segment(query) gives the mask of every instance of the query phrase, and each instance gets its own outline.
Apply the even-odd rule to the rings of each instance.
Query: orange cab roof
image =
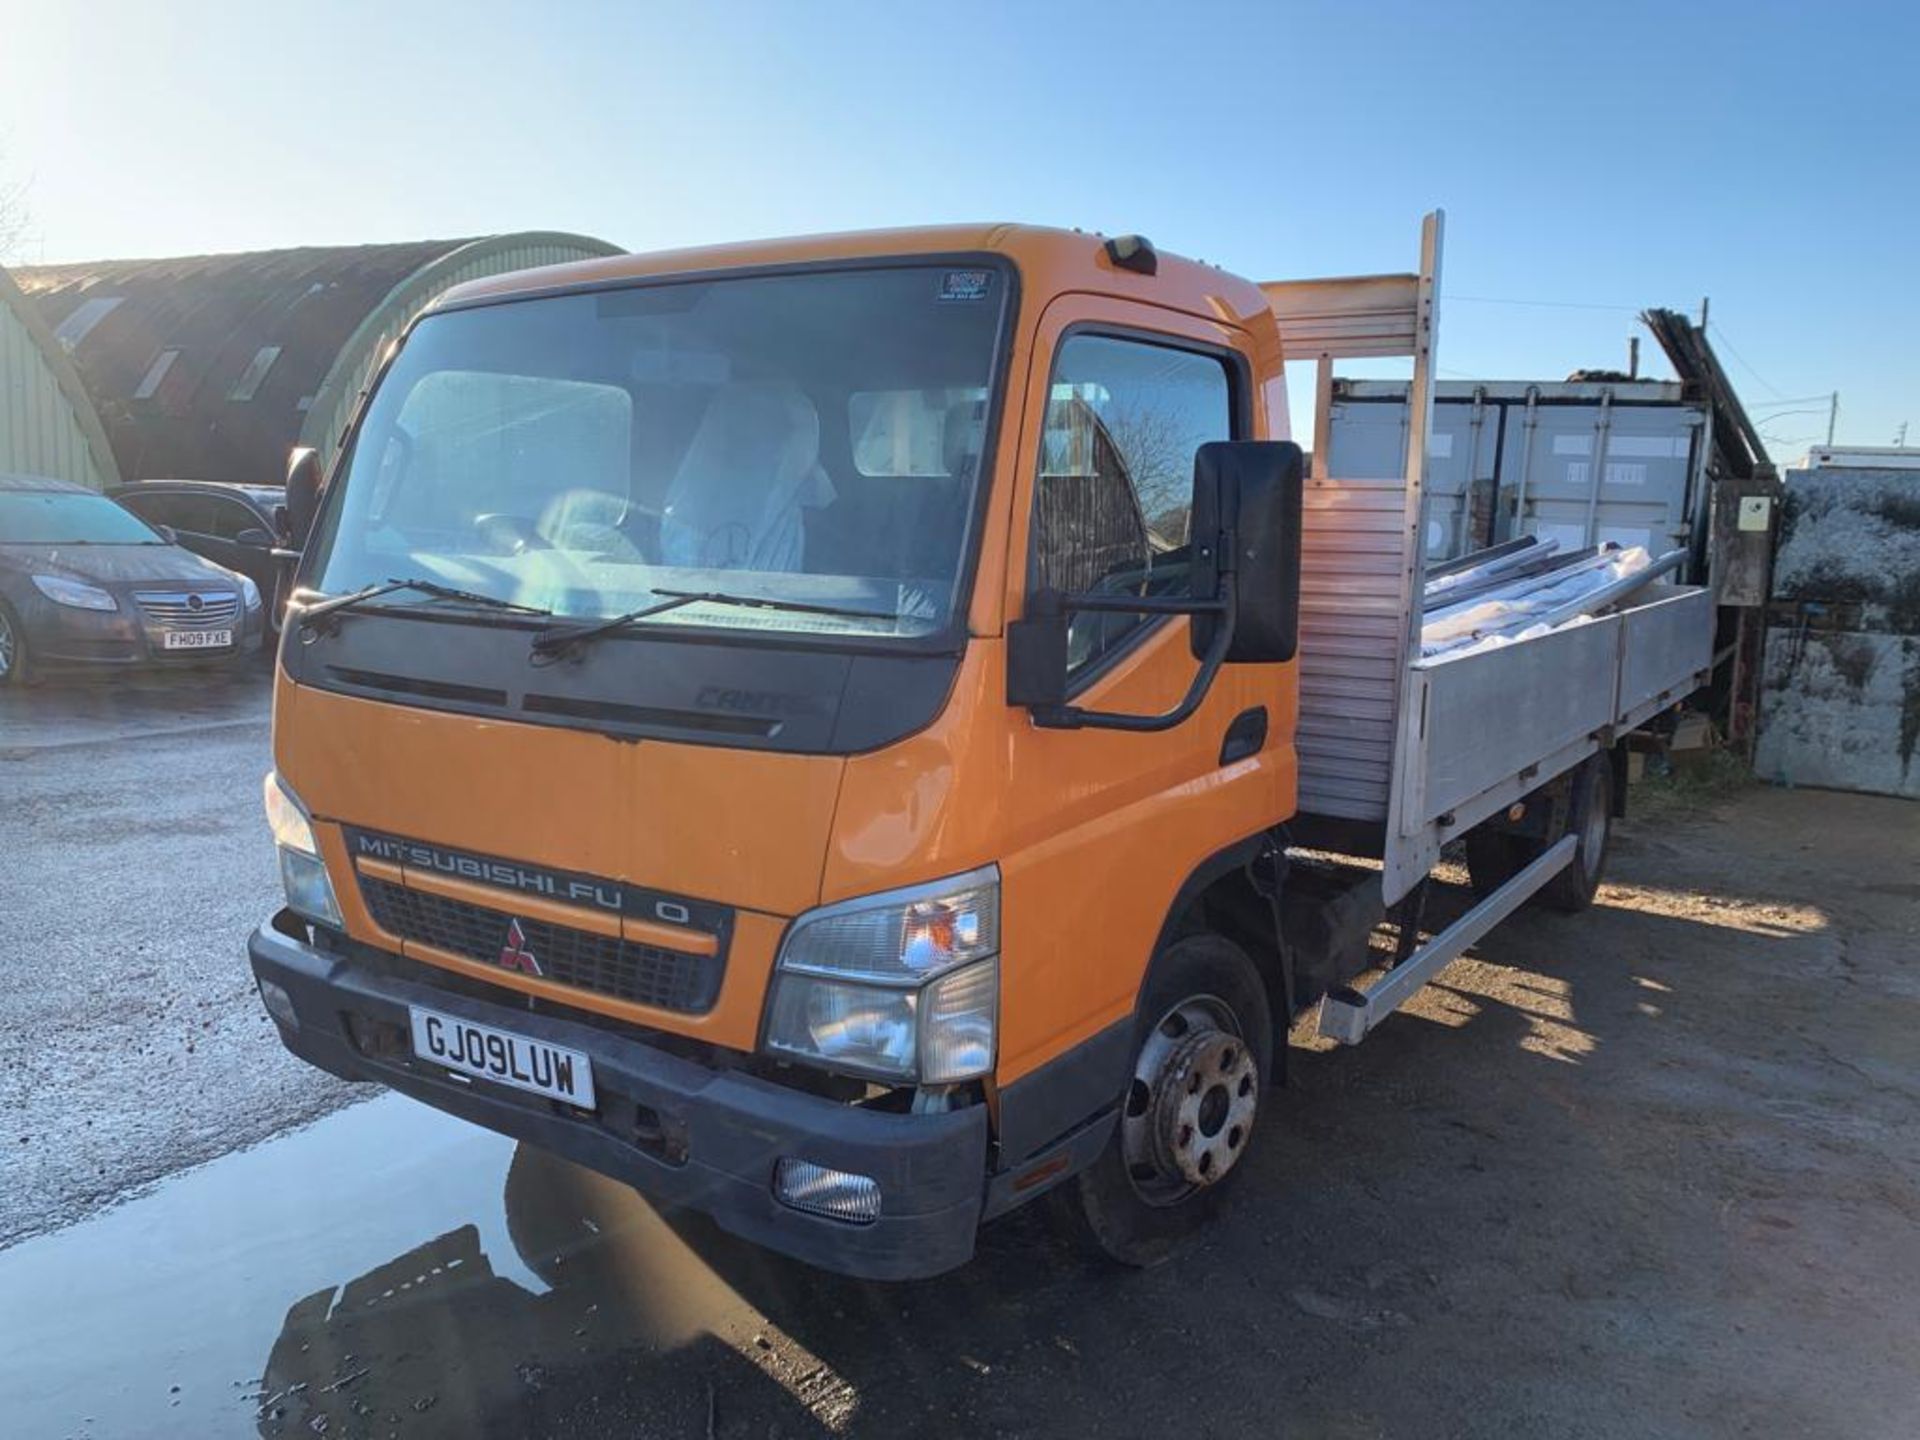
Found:
[[[1115,266],[1105,250],[1106,236],[1069,230],[1008,224],[973,224],[874,230],[772,239],[594,259],[486,277],[451,288],[435,303],[437,308],[575,287],[592,287],[653,277],[864,258],[989,253],[1012,260],[1029,296],[1093,289],[1207,315],[1234,324],[1267,311],[1267,302],[1257,285],[1214,267],[1159,250],[1157,274],[1145,275]]]

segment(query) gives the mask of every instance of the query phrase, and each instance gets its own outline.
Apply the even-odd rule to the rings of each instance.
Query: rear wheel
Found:
[[[1271,1060],[1273,1030],[1265,987],[1252,962],[1235,944],[1218,935],[1199,933],[1173,943],[1156,959],[1141,999],[1132,1070],[1115,1133],[1096,1163],[1057,1191],[1056,1207],[1079,1238],[1120,1263],[1143,1267],[1159,1263],[1218,1210],[1227,1184],[1244,1169]]]
[[[1577,848],[1572,858],[1536,895],[1541,904],[1566,913],[1576,913],[1589,907],[1597,894],[1603,876],[1610,839],[1613,794],[1612,783],[1613,771],[1606,754],[1594,755],[1575,777],[1568,830],[1577,836]]]
[[[1479,898],[1492,893],[1544,853],[1550,844],[1570,833],[1578,837],[1574,857],[1533,897],[1538,903],[1572,914],[1592,904],[1602,879],[1609,844],[1613,803],[1612,767],[1606,754],[1590,757],[1571,777],[1566,827],[1550,841],[1489,826],[1479,827],[1465,837],[1467,862],[1472,889]]]
[[[0,602],[0,688],[8,686],[24,686],[31,681],[28,646],[24,628],[12,610]]]

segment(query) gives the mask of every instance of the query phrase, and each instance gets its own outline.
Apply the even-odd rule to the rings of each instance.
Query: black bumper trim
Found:
[[[454,1115],[537,1146],[632,1185],[657,1202],[699,1210],[736,1235],[815,1266],[868,1279],[916,1279],[949,1271],[971,1258],[987,1181],[987,1111],[980,1105],[940,1114],[893,1114],[844,1105],[741,1073],[715,1069],[589,1025],[520,1010],[392,977],[306,944],[270,921],[249,938],[249,957],[256,976],[281,986],[291,995],[298,1025],[280,1028],[283,1042],[297,1056],[342,1078],[376,1081]],[[594,1117],[487,1082],[456,1083],[440,1068],[401,1054],[368,1055],[353,1040],[348,1017],[405,1027],[409,1003],[509,1029],[588,1053],[601,1103]],[[882,1190],[881,1216],[859,1226],[803,1214],[780,1203],[771,1190],[775,1162],[787,1154],[876,1179]],[[685,1147],[678,1164],[649,1150],[643,1132],[656,1130],[637,1107],[656,1117]]]

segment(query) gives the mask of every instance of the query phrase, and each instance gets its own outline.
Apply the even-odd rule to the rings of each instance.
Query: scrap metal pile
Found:
[[[1430,567],[1426,572],[1422,632],[1422,659],[1451,659],[1533,637],[1564,625],[1581,623],[1623,601],[1662,574],[1681,566],[1687,553],[1678,549],[1655,559],[1642,547],[1623,548],[1612,542],[1564,552],[1556,539],[1528,536]]]

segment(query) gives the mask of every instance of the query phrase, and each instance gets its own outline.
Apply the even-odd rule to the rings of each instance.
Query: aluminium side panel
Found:
[[[1608,616],[1456,659],[1433,662],[1417,667],[1424,678],[1424,714],[1418,717],[1418,762],[1400,822],[1404,832],[1416,831],[1512,775],[1573,744],[1606,731],[1615,718],[1617,665],[1623,618]]]
[[[1658,583],[1640,596],[1636,605],[1621,616],[1623,626],[1619,689],[1614,722],[1619,729],[1632,728],[1693,691],[1711,670],[1715,619],[1714,595],[1708,590]]]

